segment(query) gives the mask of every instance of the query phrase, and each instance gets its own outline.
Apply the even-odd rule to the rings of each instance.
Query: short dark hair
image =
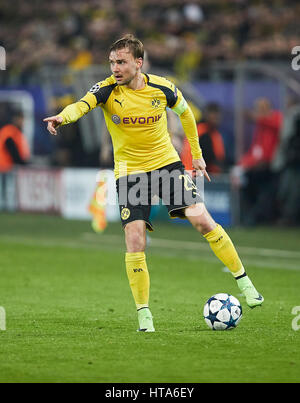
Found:
[[[119,50],[121,49],[128,48],[130,52],[134,57],[136,60],[136,58],[140,58],[144,59],[144,47],[142,42],[131,34],[128,34],[123,37],[112,44],[109,50],[109,53],[113,51]]]

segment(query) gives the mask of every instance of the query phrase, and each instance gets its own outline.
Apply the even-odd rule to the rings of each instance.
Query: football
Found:
[[[213,330],[227,330],[235,328],[239,323],[242,317],[242,307],[238,299],[231,295],[226,293],[218,293],[209,298],[204,307],[203,313],[205,321],[209,328]]]

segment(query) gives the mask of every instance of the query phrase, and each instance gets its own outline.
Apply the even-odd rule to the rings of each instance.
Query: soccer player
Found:
[[[50,134],[57,135],[57,127],[74,122],[98,106],[102,108],[108,130],[112,138],[114,153],[115,172],[121,219],[124,229],[127,252],[125,257],[126,269],[130,285],[138,313],[139,331],[154,332],[153,318],[149,308],[149,296],[150,282],[145,253],[146,243],[146,229],[152,231],[152,225],[149,219],[151,207],[149,201],[153,193],[153,187],[157,188],[159,196],[164,200],[170,216],[188,219],[196,230],[205,237],[214,253],[232,273],[236,280],[239,288],[246,298],[247,304],[252,308],[262,304],[263,298],[257,291],[248,276],[230,238],[223,228],[215,222],[208,212],[196,187],[185,171],[180,159],[171,142],[167,129],[166,108],[172,109],[180,118],[186,136],[190,144],[194,168],[198,173],[210,180],[199,144],[195,119],[181,92],[169,81],[162,77],[142,73],[144,51],[142,43],[131,35],[126,35],[112,45],[109,51],[109,59],[112,75],[103,81],[97,83],[77,102],[66,107],[59,115],[43,119],[47,123]],[[141,193],[146,194],[146,200],[133,202],[130,192],[139,183]],[[193,198],[188,204],[181,195],[192,192]],[[169,186],[169,199],[167,204],[163,192]],[[155,177],[154,173],[158,174],[157,183],[143,180]],[[172,175],[171,185],[165,180]]]

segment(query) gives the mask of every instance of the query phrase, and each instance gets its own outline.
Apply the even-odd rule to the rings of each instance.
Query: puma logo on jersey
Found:
[[[141,272],[144,270],[141,268],[137,268],[139,269],[133,269],[134,272]]]
[[[114,102],[118,102],[116,103],[120,104],[121,107],[123,107],[122,103],[124,102],[124,99],[120,101],[116,99],[114,99]]]

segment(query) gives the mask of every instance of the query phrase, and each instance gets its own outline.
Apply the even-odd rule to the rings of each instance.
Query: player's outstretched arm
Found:
[[[78,101],[69,105],[65,108],[58,115],[49,117],[44,119],[43,121],[48,123],[47,130],[53,135],[57,135],[57,129],[60,125],[64,125],[76,122],[79,119],[97,106],[97,99],[92,93],[88,92],[85,96]]]

